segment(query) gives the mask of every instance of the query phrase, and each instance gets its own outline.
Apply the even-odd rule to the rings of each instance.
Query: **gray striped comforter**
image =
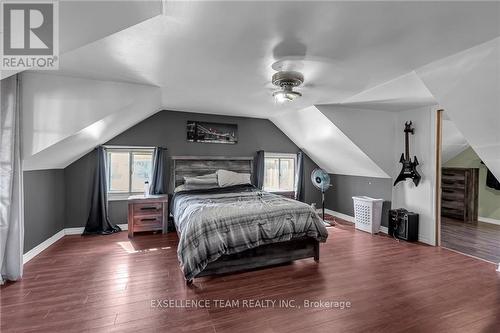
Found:
[[[250,186],[239,186],[231,188],[201,191],[190,191],[175,193],[171,209],[180,239],[177,253],[186,279],[192,279],[211,262],[216,260],[222,255],[236,253],[265,244],[280,242],[307,236],[322,242],[326,241],[328,233],[320,218],[309,205],[277,195],[262,191]]]

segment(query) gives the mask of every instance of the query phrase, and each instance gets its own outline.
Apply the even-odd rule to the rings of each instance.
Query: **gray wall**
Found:
[[[300,149],[269,120],[261,119],[169,111],[161,111],[124,132],[111,140],[106,144],[113,145],[161,146],[167,147],[170,155],[212,155],[235,156],[254,156],[256,152],[261,149],[270,152],[296,153]],[[93,151],[72,164],[65,169],[66,191],[66,227],[75,227],[84,226],[88,215],[91,183],[95,162],[95,157]],[[188,120],[206,121],[238,124],[238,143],[234,145],[221,144],[194,143],[186,141],[186,125]],[[313,202],[320,203],[320,194],[307,179],[315,165],[310,159],[306,158],[304,165],[306,181],[305,192],[305,201],[309,203]],[[126,223],[126,201],[112,201],[109,205],[109,211],[110,219],[115,223]]]
[[[388,225],[387,215],[391,205],[392,193],[392,179],[351,176],[331,174],[330,175],[333,187],[326,193],[326,208],[351,216],[354,216],[353,202],[352,197],[355,196],[366,196],[384,199],[383,213],[382,218],[382,223],[383,227]]]
[[[24,171],[24,209],[25,213],[24,220],[25,227],[24,240],[24,254],[64,228],[65,206],[64,170],[59,170],[48,170]]]
[[[66,202],[65,219],[65,227],[84,227],[86,223],[90,209],[91,193],[93,183],[93,179],[96,162],[96,156],[95,151],[87,154],[64,169]]]

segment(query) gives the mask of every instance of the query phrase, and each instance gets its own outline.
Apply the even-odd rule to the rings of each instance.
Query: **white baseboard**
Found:
[[[329,209],[325,209],[325,213],[335,217],[337,217],[344,220],[349,222],[354,223],[354,217],[338,212]],[[322,209],[317,209],[317,211],[320,215],[321,217]]]
[[[388,227],[382,226],[380,226],[379,230],[381,233],[388,234]]]
[[[355,223],[354,217],[349,215],[344,214],[342,213],[327,209],[325,209],[325,213],[352,223]],[[386,234],[388,234],[388,228],[384,226],[380,226],[379,231],[380,232]],[[321,209],[318,209],[318,212],[321,213]]]
[[[478,221],[481,222],[493,224],[498,225],[500,225],[500,220],[491,218],[483,217],[478,217]]]
[[[37,255],[60,239],[65,235],[65,229],[63,229],[58,232],[43,242],[39,244],[33,248],[23,255],[23,263],[25,264]]]
[[[419,234],[418,238],[418,242],[427,244],[428,245],[432,246],[436,246],[436,245],[435,241],[432,240],[423,235]]]
[[[84,229],[84,227],[74,227],[72,228],[68,228],[64,229],[64,234],[67,235],[78,235],[83,233]]]
[[[66,235],[79,235],[83,233],[85,227],[78,227],[74,228],[66,228],[61,230],[43,242],[36,246],[32,249],[23,255],[23,264],[25,264],[53,244]],[[119,227],[124,231],[128,230],[128,224],[118,224]]]
[[[64,234],[67,235],[75,235],[82,234],[85,228],[83,227],[77,227],[75,228],[68,228],[64,229]],[[116,224],[122,229],[120,230],[124,231],[128,230],[128,224]]]

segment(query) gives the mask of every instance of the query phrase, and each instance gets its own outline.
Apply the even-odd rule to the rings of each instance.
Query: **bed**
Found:
[[[280,264],[303,258],[312,258],[319,262],[319,242],[325,242],[328,236],[325,226],[314,210],[307,204],[260,190],[251,185],[238,185],[222,188],[203,189],[175,192],[171,202],[171,212],[179,239],[178,256],[187,284],[192,283],[194,278],[203,276],[228,273]],[[173,156],[173,183],[177,186],[183,183],[184,178],[212,173],[220,169],[249,174],[253,177],[253,157],[219,157]]]

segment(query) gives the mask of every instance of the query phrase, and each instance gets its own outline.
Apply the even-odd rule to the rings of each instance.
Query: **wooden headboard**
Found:
[[[206,174],[213,173],[220,169],[223,169],[235,172],[244,173],[250,173],[252,182],[253,180],[253,157],[237,157],[215,156],[171,156],[173,175],[172,180],[176,187],[184,183],[184,177],[195,176]]]

